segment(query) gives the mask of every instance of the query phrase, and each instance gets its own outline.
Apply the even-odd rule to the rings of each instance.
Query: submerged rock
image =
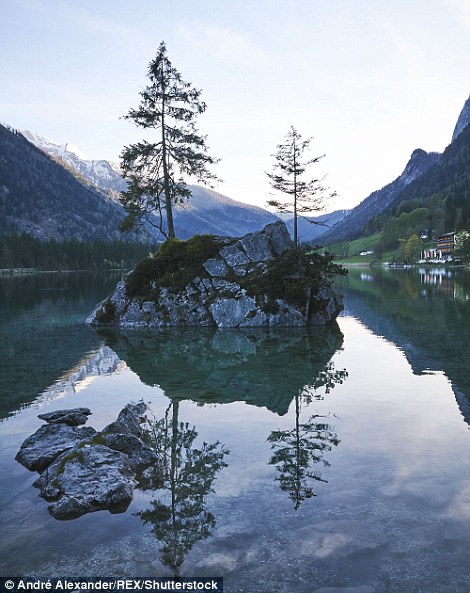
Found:
[[[50,424],[40,427],[36,433],[26,439],[16,457],[17,461],[29,469],[43,472],[34,484],[40,491],[40,496],[52,502],[48,511],[57,519],[72,519],[87,513],[102,510],[108,510],[113,513],[125,511],[132,500],[134,486],[137,484],[136,473],[156,463],[157,454],[141,440],[142,432],[141,423],[144,419],[147,407],[144,402],[137,404],[128,404],[119,414],[117,420],[100,432],[91,427],[75,427],[62,423]],[[77,409],[41,414],[41,419],[52,422],[77,414]]]
[[[86,423],[89,415],[91,415],[89,408],[82,407],[66,410],[59,410],[38,415],[39,418],[50,424],[66,424],[70,426],[78,426]]]
[[[201,252],[201,240],[195,247],[191,247],[190,241],[186,242],[189,260],[193,262],[192,267],[181,272],[187,259],[181,257],[181,263],[166,253],[143,261],[117,287],[110,297],[99,303],[87,320],[90,325],[115,325],[123,327],[170,327],[174,326],[225,327],[258,327],[323,325],[335,319],[344,306],[327,281],[314,290],[299,283],[300,274],[282,271],[281,277],[291,282],[289,289],[274,296],[259,287],[258,281],[281,255],[295,248],[285,225],[280,221],[267,225],[262,231],[248,234],[239,239],[231,239],[214,237],[206,242],[207,252],[198,263],[193,261]]]

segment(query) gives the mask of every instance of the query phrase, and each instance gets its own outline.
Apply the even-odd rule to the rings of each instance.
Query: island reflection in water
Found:
[[[340,442],[332,427],[317,415],[313,415],[303,423],[300,419],[300,407],[328,392],[347,377],[347,370],[336,370],[330,359],[342,345],[343,337],[337,325],[326,328],[317,328],[311,331],[274,330],[252,330],[245,332],[234,330],[174,330],[162,332],[103,330],[98,334],[144,383],[161,387],[171,402],[163,418],[150,418],[144,428],[144,439],[158,454],[158,462],[143,472],[139,480],[139,488],[154,492],[149,507],[136,513],[149,526],[158,541],[161,563],[178,576],[186,555],[196,543],[210,536],[216,525],[216,517],[206,509],[206,500],[218,472],[229,465],[225,459],[229,452],[220,442],[198,444],[196,427],[180,419],[180,401],[190,399],[199,403],[225,403],[240,401],[263,407],[282,415],[287,413],[293,399],[294,429],[272,431],[268,437],[274,451],[269,463],[276,466],[280,488],[287,492],[297,510],[305,499],[316,496],[311,483],[325,480],[315,468],[315,464],[329,465],[322,455]]]
[[[238,330],[186,329],[174,328],[168,331],[99,329],[98,335],[139,378],[143,384],[152,386],[159,385],[170,400],[190,400],[200,403],[229,403],[239,401],[265,408],[280,415],[286,414],[293,399],[301,391],[305,400],[317,396],[321,387],[330,388],[341,378],[330,361],[334,354],[342,347],[343,336],[337,324],[333,322],[330,326],[299,330],[295,328]]]

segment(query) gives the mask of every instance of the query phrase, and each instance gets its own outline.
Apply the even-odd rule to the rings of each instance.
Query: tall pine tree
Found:
[[[201,91],[194,89],[190,83],[184,82],[180,74],[172,65],[168,58],[165,43],[161,42],[155,59],[150,62],[148,72],[150,83],[141,93],[141,101],[138,109],[131,109],[124,118],[133,121],[138,127],[156,130],[155,138],[151,141],[143,141],[125,147],[121,154],[121,165],[124,177],[129,180],[128,189],[121,194],[121,202],[128,214],[122,228],[129,230],[146,221],[157,226],[167,238],[174,238],[173,205],[182,202],[191,196],[191,190],[183,179],[186,175],[206,185],[217,178],[208,169],[218,160],[208,155],[204,137],[199,134],[195,126],[196,118],[206,110],[206,104],[200,100]]]

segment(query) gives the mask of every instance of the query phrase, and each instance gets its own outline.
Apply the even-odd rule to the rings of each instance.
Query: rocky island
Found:
[[[325,325],[337,317],[343,306],[340,298],[331,287],[333,275],[344,273],[343,269],[332,262],[331,257],[308,252],[305,248],[295,247],[283,222],[279,221],[268,225],[262,230],[239,238],[217,237],[210,235],[197,235],[188,241],[170,240],[163,244],[158,253],[143,260],[117,286],[113,294],[99,304],[88,318],[87,323],[94,325],[130,327],[256,327]]]

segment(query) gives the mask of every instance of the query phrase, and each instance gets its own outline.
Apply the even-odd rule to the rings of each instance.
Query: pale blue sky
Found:
[[[223,159],[215,171],[225,181],[215,189],[234,199],[264,205],[271,191],[264,171],[271,170],[272,154],[292,124],[305,136],[314,136],[313,154],[327,153],[320,170],[328,175],[328,185],[339,193],[334,208],[349,208],[400,174],[414,148],[442,151],[450,141],[456,119],[470,91],[470,0],[20,0],[0,0],[0,121],[20,129],[28,129],[60,142],[71,142],[92,158],[116,160],[123,146],[142,138],[144,133],[119,117],[138,104],[138,93],[146,84],[146,69],[162,39],[167,43],[168,55],[185,80],[202,89],[208,110],[198,121],[213,155]]]

